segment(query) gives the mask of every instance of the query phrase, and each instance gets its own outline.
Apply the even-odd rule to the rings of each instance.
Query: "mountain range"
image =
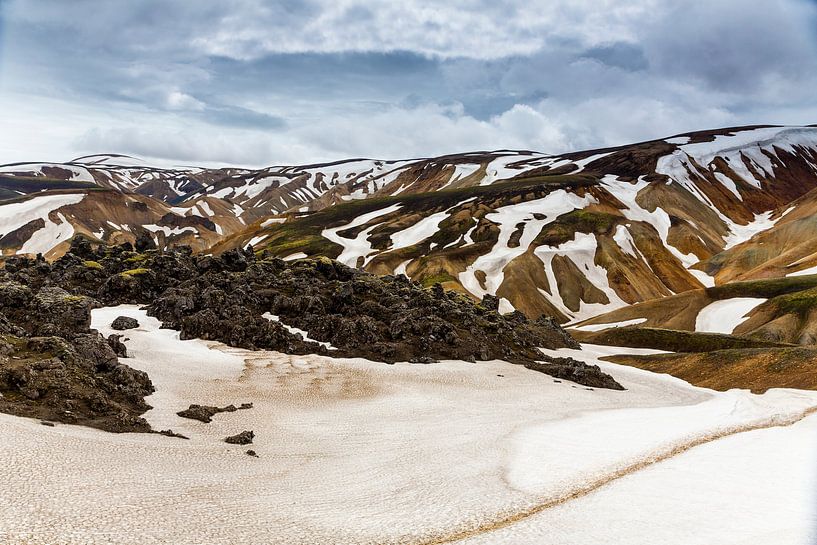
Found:
[[[544,313],[572,326],[638,321],[639,325],[695,331],[698,311],[717,299],[711,291],[778,278],[778,283],[809,287],[809,275],[817,272],[817,126],[754,126],[694,132],[631,145],[556,155],[517,150],[481,151],[410,160],[353,159],[331,163],[256,169],[179,167],[162,169],[132,157],[113,154],[86,156],[62,163],[14,163],[0,166],[0,250],[5,255],[41,253],[49,259],[62,255],[75,235],[110,244],[133,243],[162,249],[185,245],[200,253],[221,253],[232,248],[248,248],[287,260],[323,255],[379,275],[403,274],[428,287],[438,283],[478,299],[495,294],[501,312],[521,311],[533,319]],[[760,335],[767,340],[811,344],[817,337],[809,316],[754,306],[755,313],[735,332]]]

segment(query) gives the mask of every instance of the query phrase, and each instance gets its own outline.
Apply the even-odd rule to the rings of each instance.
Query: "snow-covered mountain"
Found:
[[[0,247],[5,254],[42,252],[54,257],[66,249],[63,243],[78,233],[107,242],[132,242],[145,234],[161,247],[188,243],[197,251],[216,252],[249,245],[282,258],[323,255],[381,274],[403,273],[427,285],[438,282],[478,298],[488,294],[499,296],[502,311],[521,310],[529,315],[553,314],[563,321],[578,321],[640,301],[664,297],[743,277],[759,266],[767,276],[788,274],[793,264],[780,261],[786,251],[806,268],[817,264],[816,250],[804,236],[813,232],[814,200],[810,193],[817,185],[817,127],[770,127],[766,126],[696,132],[638,144],[555,156],[529,151],[474,152],[431,158],[394,161],[359,159],[323,164],[245,169],[156,168],[130,157],[115,155],[86,156],[67,163],[35,163],[0,165]],[[801,234],[798,248],[793,250],[792,228]]]

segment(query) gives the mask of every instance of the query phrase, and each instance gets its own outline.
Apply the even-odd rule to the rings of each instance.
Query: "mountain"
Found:
[[[791,216],[808,215],[809,191],[817,186],[817,129],[810,127],[750,127],[688,134],[629,146],[550,157],[521,152],[511,155],[472,154],[429,160],[398,175],[366,199],[338,204],[309,213],[290,212],[285,221],[273,217],[219,243],[217,250],[249,244],[282,257],[323,254],[379,274],[403,273],[429,285],[435,282],[481,297],[489,293],[501,297],[503,311],[518,309],[533,317],[544,312],[574,322],[630,304],[715,285],[718,257]],[[454,172],[465,163],[453,161],[472,161],[465,177]]]
[[[194,251],[220,253],[228,249],[247,247],[286,259],[323,255],[377,274],[403,274],[427,286],[437,283],[477,298],[496,294],[502,312],[520,310],[533,319],[544,313],[572,324],[640,302],[659,300],[734,281],[770,278],[807,272],[817,265],[814,212],[817,187],[817,126],[755,126],[696,132],[625,146],[557,155],[505,150],[396,161],[358,159],[322,164],[245,169],[158,168],[124,155],[91,155],[63,163],[17,163],[0,167],[0,249],[4,255],[41,252],[52,258],[65,253],[67,240],[78,234],[109,243],[150,241],[161,248],[190,244]]]

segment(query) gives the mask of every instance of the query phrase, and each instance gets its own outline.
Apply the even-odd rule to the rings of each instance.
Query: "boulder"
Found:
[[[245,445],[252,444],[254,437],[254,432],[245,430],[238,434],[224,438],[224,442],[230,444]]]
[[[122,330],[133,329],[139,327],[139,322],[135,319],[130,317],[124,316],[118,316],[111,324],[112,329],[121,331]]]

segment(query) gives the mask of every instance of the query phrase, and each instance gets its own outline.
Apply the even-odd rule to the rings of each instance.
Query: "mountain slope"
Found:
[[[403,273],[428,284],[439,280],[446,287],[463,290],[478,298],[488,294],[501,296],[504,310],[518,309],[533,316],[546,311],[565,320],[578,320],[638,302],[713,285],[716,279],[704,272],[706,261],[770,228],[792,213],[797,199],[817,185],[817,128],[767,127],[699,133],[613,149],[573,154],[556,159],[543,156],[502,162],[521,167],[509,181],[497,181],[487,172],[457,186],[438,185],[436,192],[412,193],[413,185],[395,195],[386,187],[362,203],[344,203],[305,216],[294,214],[283,224],[271,221],[255,225],[219,248],[251,245],[280,256],[324,254],[380,274]]]

